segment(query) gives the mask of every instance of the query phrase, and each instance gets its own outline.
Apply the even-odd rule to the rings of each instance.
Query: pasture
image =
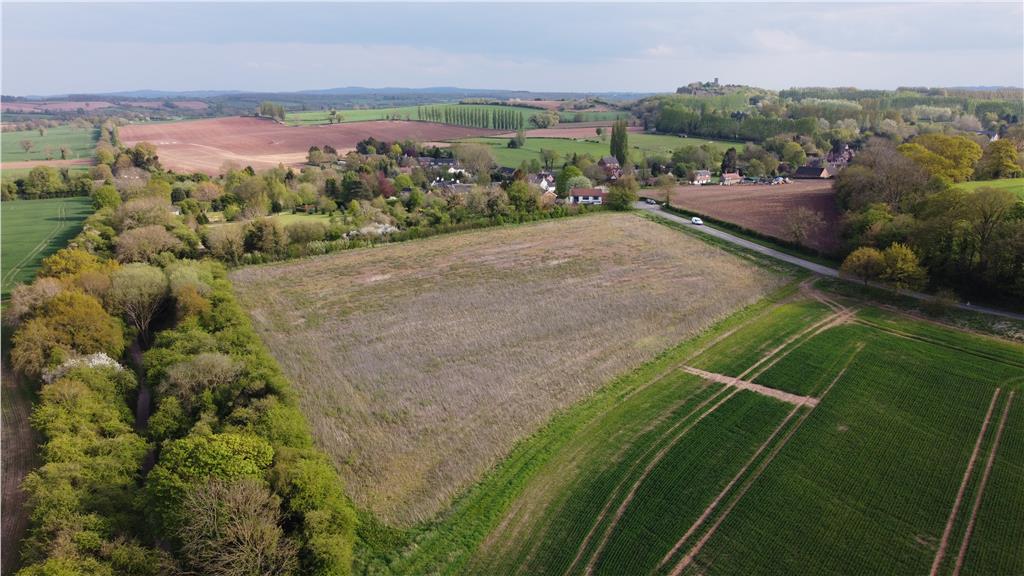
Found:
[[[963,182],[956,186],[966,190],[972,191],[982,187],[989,187],[1009,190],[1016,193],[1019,199],[1024,200],[1024,178],[1013,178],[1009,179],[987,180]]]
[[[83,197],[65,198],[3,202],[0,206],[2,222],[2,241],[0,245],[0,257],[2,273],[2,298],[6,299],[15,284],[29,282],[34,278],[42,259],[61,248],[78,233],[83,222],[93,211],[91,199]]]
[[[607,139],[602,142],[593,127],[582,129],[564,127],[526,132],[527,139],[524,147],[516,149],[508,148],[508,136],[474,138],[461,140],[488,145],[497,163],[502,166],[517,168],[525,161],[536,159],[540,162],[540,151],[545,148],[557,151],[563,159],[574,154],[589,154],[596,160],[610,153],[610,145]],[[695,138],[682,138],[674,136],[630,132],[628,138],[631,159],[635,163],[640,163],[645,155],[668,153],[687,145],[698,146],[702,144],[709,143],[724,151],[731,146],[742,146],[742,144],[724,141],[714,141]],[[605,127],[606,136],[610,136],[610,128]],[[537,137],[537,132],[543,132],[545,137]],[[562,137],[563,133],[568,137],[571,130],[573,138]]]
[[[55,159],[61,159],[60,147],[65,145],[71,150],[68,159],[89,159],[93,157],[94,148],[99,136],[99,131],[95,128],[78,128],[70,126],[61,126],[46,129],[42,137],[38,131],[14,131],[1,133],[2,142],[0,159],[3,163]],[[27,140],[32,143],[32,147],[27,153],[20,143]]]
[[[736,184],[729,186],[710,185],[677,187],[670,197],[672,206],[735,224],[762,234],[784,240],[793,240],[788,228],[788,220],[798,208],[803,207],[819,213],[825,222],[804,240],[808,247],[828,253],[839,248],[839,212],[830,180],[795,180],[790,183],[777,185],[758,185]]]
[[[508,458],[456,504],[446,520],[420,536],[396,565],[395,573],[542,574],[924,574],[1015,574],[1024,572],[1024,496],[1024,443],[1024,347],[833,299],[802,287],[781,291],[608,385],[594,396],[553,419],[545,428],[516,447]]]
[[[295,386],[318,441],[342,472],[353,501],[392,525],[405,526],[432,519],[486,471],[504,459],[516,443],[541,428],[555,412],[569,408],[613,379],[779,286],[783,278],[709,245],[633,214],[602,214],[457,234],[298,261],[235,270],[230,279],[261,336]]]

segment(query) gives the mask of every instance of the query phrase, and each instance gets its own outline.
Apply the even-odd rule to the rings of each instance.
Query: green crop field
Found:
[[[17,283],[29,282],[34,278],[42,259],[63,247],[81,228],[82,223],[93,211],[90,198],[81,197],[3,202],[0,206],[0,213],[2,220],[2,237],[0,257],[2,261],[2,297],[6,300],[12,287]]]
[[[338,110],[338,114],[342,117],[342,122],[355,122],[390,119],[417,120],[417,113],[419,108],[442,107],[457,107],[461,109],[481,110],[480,109],[505,111],[512,110],[523,113],[525,120],[531,115],[543,112],[543,110],[528,107],[474,104],[466,104],[462,105],[454,103],[450,104],[430,104],[422,106],[410,106],[386,108]],[[286,123],[293,125],[320,124],[326,124],[329,120],[329,110],[318,110],[316,111],[290,112],[286,114]]]
[[[62,126],[47,129],[42,137],[38,131],[2,132],[2,162],[8,162],[38,160],[46,160],[48,147],[53,152],[49,155],[53,159],[61,159],[60,146],[67,146],[71,149],[69,159],[88,158],[93,157],[93,150],[98,139],[98,129],[92,128],[76,128],[69,126]],[[20,143],[26,140],[32,142],[33,146],[27,153]]]
[[[744,310],[611,384],[555,419],[527,440],[456,504],[443,521],[417,534],[414,542],[392,567],[396,573],[545,574],[851,574],[928,573],[934,563],[938,573],[987,574],[1024,574],[1024,448],[1024,346],[825,298],[810,298],[790,287]]]
[[[583,110],[579,111],[559,111],[560,122],[570,124],[574,122],[583,122],[612,121],[620,119],[628,119],[632,117],[632,113],[621,111],[592,111]],[[577,116],[581,117],[577,121]]]
[[[540,149],[552,149],[558,152],[563,158],[567,156],[588,154],[597,159],[610,153],[610,145],[607,141],[602,142],[596,134],[591,138],[583,139],[535,137],[528,138],[524,147],[516,149],[508,148],[508,139],[491,137],[471,138],[459,141],[485,144],[491,147],[492,154],[499,165],[510,167],[519,167],[523,161],[540,160]],[[630,133],[628,138],[631,158],[635,163],[640,162],[645,154],[667,153],[688,145],[698,146],[702,144],[709,143],[724,151],[732,146],[742,147],[741,143],[722,141],[714,141],[695,138],[683,138],[667,135]]]
[[[1024,201],[1024,178],[1013,178],[1011,179],[987,180],[966,182],[956,185],[959,187],[968,190],[976,190],[982,187],[992,187],[1002,189],[1007,189],[1015,192],[1020,199]]]

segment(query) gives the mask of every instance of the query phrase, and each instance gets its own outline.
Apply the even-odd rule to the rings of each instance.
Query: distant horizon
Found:
[[[151,99],[162,98],[212,98],[222,95],[253,94],[310,95],[350,95],[356,92],[341,92],[348,90],[363,92],[369,94],[393,91],[404,91],[427,94],[439,94],[464,92],[497,93],[589,95],[621,94],[634,96],[675,93],[677,88],[690,84],[688,82],[664,91],[603,90],[599,91],[564,90],[530,90],[511,88],[474,88],[462,86],[343,86],[262,91],[211,88],[189,89],[183,90],[142,88],[101,92],[71,92],[56,94],[0,94],[4,98],[22,98],[35,100],[60,99],[82,96],[113,97]],[[1003,85],[923,86],[867,87],[852,85],[818,85],[792,86],[780,89],[768,88],[751,84],[721,82],[722,85],[743,86],[773,91],[801,89],[846,89],[895,91],[901,88],[918,88],[975,91],[1024,90],[1024,86]],[[143,93],[153,93],[149,97]]]
[[[1024,87],[1024,3],[878,3],[624,4],[320,3],[2,3],[3,93],[13,95],[105,94],[143,89],[168,92],[227,91],[270,94],[318,89],[314,86],[448,86],[487,91],[496,84],[516,87],[510,90],[555,93],[664,93],[695,79],[721,78],[722,82],[780,90],[795,86],[891,89],[901,86],[969,87],[976,86]]]

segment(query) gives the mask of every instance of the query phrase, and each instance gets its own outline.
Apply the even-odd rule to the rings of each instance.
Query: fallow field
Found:
[[[808,246],[826,253],[834,252],[839,246],[839,215],[831,180],[795,180],[791,183],[776,185],[753,185],[739,184],[728,186],[711,185],[699,186],[680,186],[671,194],[671,202],[673,206],[733,223],[766,235],[785,240],[792,240],[787,227],[787,219],[801,206],[820,213],[825,223],[805,240]]]
[[[294,384],[320,444],[340,467],[354,502],[391,525],[406,526],[433,518],[508,453],[517,442],[541,428],[555,412],[569,408],[613,379],[778,287],[784,278],[694,238],[630,214],[597,214],[589,216],[458,234],[292,262],[239,269],[230,278],[262,337]]]
[[[1024,574],[1024,416],[1024,346],[966,333],[824,296],[801,286],[801,291],[785,290],[731,317],[699,337],[678,346],[557,417],[539,433],[517,446],[512,455],[458,502],[445,521],[420,535],[393,567],[394,573],[543,574],[932,574]]]
[[[497,131],[424,122],[389,121],[363,122],[314,126],[287,126],[273,121],[249,117],[229,117],[166,123],[133,124],[120,128],[119,136],[127,146],[146,140],[156,146],[163,167],[179,171],[198,171],[213,175],[220,173],[226,162],[234,163],[240,167],[251,166],[255,169],[273,168],[280,164],[291,165],[304,163],[310,146],[331,145],[340,151],[354,149],[356,143],[371,136],[380,140],[444,141],[468,137],[491,135]]]

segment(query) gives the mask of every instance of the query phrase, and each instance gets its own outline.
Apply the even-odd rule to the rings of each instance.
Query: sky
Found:
[[[348,86],[421,88],[435,86],[577,92],[665,92],[694,81],[719,78],[721,82],[780,89],[798,86],[854,86],[862,88],[894,88],[898,86],[1024,86],[1024,2],[990,3],[682,3],[674,4],[562,3],[305,3],[232,2],[228,3],[18,3],[3,1],[0,5],[2,24],[2,67],[0,92],[7,95],[45,95],[136,90],[215,90],[288,91]]]

